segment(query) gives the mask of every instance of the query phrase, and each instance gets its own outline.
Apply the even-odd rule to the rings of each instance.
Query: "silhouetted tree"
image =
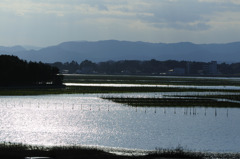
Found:
[[[51,65],[43,64],[42,62],[36,63],[38,62],[29,62],[29,63],[23,60],[20,60],[18,57],[14,56],[4,55],[0,55],[0,75],[1,73],[0,84],[2,86],[23,85],[45,85],[49,84],[54,85],[62,85],[63,76],[58,75],[59,71],[58,68],[50,66]]]

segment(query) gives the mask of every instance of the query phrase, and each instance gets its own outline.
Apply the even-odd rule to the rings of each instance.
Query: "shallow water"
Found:
[[[114,147],[134,149],[154,150],[156,148],[171,148],[179,145],[189,149],[199,151],[230,152],[240,152],[240,129],[239,125],[240,119],[240,109],[235,108],[231,109],[221,108],[160,108],[135,108],[120,104],[117,104],[110,101],[99,98],[100,95],[58,95],[36,96],[25,96],[17,97],[10,96],[4,97],[0,97],[0,142],[12,142],[41,145],[78,145],[95,146]],[[161,93],[135,93],[133,94],[111,94],[121,96],[161,96]]]
[[[64,85],[69,86],[86,86],[90,87],[92,86],[97,87],[95,86],[104,87],[155,87],[172,88],[185,88],[202,89],[207,89],[214,90],[218,89],[225,90],[240,90],[240,86],[205,86],[183,85],[164,85],[156,84],[158,85],[144,84],[99,84],[93,83],[95,84],[83,83],[64,83]]]

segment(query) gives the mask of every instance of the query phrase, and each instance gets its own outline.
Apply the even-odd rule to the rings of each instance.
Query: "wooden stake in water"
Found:
[[[188,108],[184,108],[184,115],[187,115],[188,110],[187,112]]]
[[[196,115],[196,108],[193,108],[193,115]]]

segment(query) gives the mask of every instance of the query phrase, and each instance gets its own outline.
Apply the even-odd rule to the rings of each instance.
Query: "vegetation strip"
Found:
[[[0,95],[5,96],[11,96],[18,95],[16,96],[27,95],[38,95],[57,94],[75,94],[96,93],[131,93],[135,92],[139,93],[140,92],[214,92],[239,93],[239,90],[212,90],[206,89],[186,88],[178,88],[158,87],[113,87],[93,86],[66,86],[64,87],[49,87],[37,88],[39,87],[33,88],[18,88],[20,87],[12,88],[8,88],[4,87],[0,88]]]
[[[66,83],[101,83],[122,84],[150,84],[155,85],[159,84],[160,85],[181,85],[202,86],[240,86],[240,80],[234,80],[230,78],[215,78],[193,77],[189,77],[159,76],[147,76],[127,75],[80,75],[82,74],[75,75],[71,75],[67,74],[69,75],[64,75],[64,79],[63,82]]]
[[[91,158],[96,159],[107,159],[105,158],[112,159],[146,159],[167,158],[172,159],[183,158],[188,159],[186,158],[193,159],[204,159],[231,158],[240,158],[240,153],[213,153],[195,152],[188,150],[183,149],[181,146],[171,149],[163,149],[159,148],[154,151],[148,152],[147,150],[145,155],[127,155],[129,156],[122,155],[118,155],[96,148],[89,148],[78,146],[55,146],[51,147],[39,146],[26,145],[22,144],[2,143],[0,146],[0,158],[16,159],[28,157],[36,157],[34,156],[43,157],[50,157],[54,159],[77,159],[75,158],[87,159]],[[127,149],[128,153],[132,150],[128,150]],[[124,155],[124,149],[122,153]]]
[[[225,94],[227,95],[206,95],[192,96],[187,95],[189,96],[175,96],[178,97],[187,97],[192,98],[196,97],[201,98],[211,98],[225,100],[225,99],[232,100],[239,102],[240,102],[240,94],[234,94],[236,95],[233,94],[229,95]]]
[[[196,106],[201,107],[199,106],[208,107],[240,107],[240,103],[235,103],[227,101],[220,101],[215,99],[203,98],[182,98],[184,97],[178,98],[139,98],[125,97],[127,98],[121,97],[102,97],[102,99],[106,99],[118,103],[126,104],[130,106],[141,107],[167,107],[165,106],[174,107],[191,107]]]
[[[76,94],[81,93],[79,94],[86,93],[120,93],[141,92],[233,92],[238,93],[240,90],[207,89],[189,88],[182,88],[160,87],[117,87],[91,86],[66,86],[58,85],[50,86],[42,84],[42,85],[27,86],[21,85],[23,86],[0,86],[0,95],[34,95],[57,94]],[[240,86],[240,80],[226,79],[219,79],[187,77],[175,77],[153,76],[133,76],[129,75],[125,76],[119,75],[64,75],[63,83],[71,82],[76,83],[108,83],[115,84],[113,83],[126,84],[147,84],[152,85],[150,84],[173,85],[184,85],[188,86],[192,85],[205,86]]]

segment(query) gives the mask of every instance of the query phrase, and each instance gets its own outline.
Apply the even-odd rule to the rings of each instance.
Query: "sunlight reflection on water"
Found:
[[[79,83],[64,83],[64,85],[69,86],[89,86],[110,87],[160,87],[177,88],[185,88],[202,89],[210,89],[215,90],[213,89],[230,90],[240,90],[240,86],[207,86],[187,85],[161,85],[139,84],[99,84]]]
[[[237,146],[240,142],[240,130],[239,126],[240,118],[240,109],[231,109],[223,108],[219,109],[211,108],[196,108],[196,115],[193,115],[193,108],[134,108],[104,100],[98,97],[103,95],[86,94],[84,95],[57,95],[35,96],[14,96],[0,97],[0,142],[12,142],[42,145],[90,145],[112,147],[117,147],[139,149],[152,150],[157,147],[168,148],[175,147],[179,145],[195,150],[223,151],[240,152]],[[159,96],[164,95],[161,93],[128,93],[124,94],[106,94],[104,95],[125,96],[136,96],[140,97],[153,96]],[[194,92],[185,92],[190,94]]]

